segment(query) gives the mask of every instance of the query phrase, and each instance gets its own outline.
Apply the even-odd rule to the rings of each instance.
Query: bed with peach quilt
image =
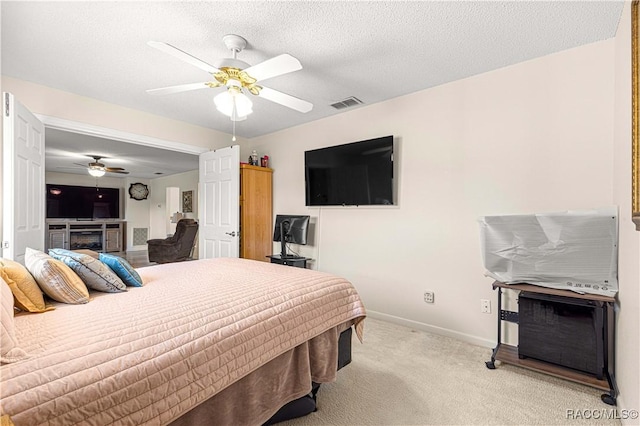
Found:
[[[20,314],[15,317],[16,337],[30,358],[0,366],[1,413],[9,416],[16,425],[56,424],[149,425],[194,423],[207,416],[210,424],[260,424],[268,420],[282,405],[309,392],[312,382],[328,382],[336,379],[337,336],[352,325],[361,339],[365,310],[354,287],[343,278],[315,271],[241,259],[220,258],[151,266],[138,269],[145,286],[119,293],[91,293],[90,303],[78,305],[54,303],[55,310],[37,314]],[[263,385],[272,382],[267,393]]]

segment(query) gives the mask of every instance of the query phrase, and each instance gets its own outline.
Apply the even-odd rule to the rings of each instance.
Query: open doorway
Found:
[[[197,199],[198,167],[198,156],[205,148],[128,133],[45,116],[37,116],[45,124],[45,182],[59,184],[72,183],[76,185],[116,188],[120,188],[121,198],[121,219],[126,220],[125,237],[125,251],[146,250],[146,239],[166,237],[166,187],[179,187],[181,191],[190,192]],[[88,165],[96,160],[92,156],[101,156],[100,163],[110,168],[122,169],[128,173],[106,173],[99,178],[88,174]],[[130,186],[137,183],[147,185],[151,191],[145,199],[135,199],[128,194]],[[189,216],[197,219],[197,206],[192,206]]]

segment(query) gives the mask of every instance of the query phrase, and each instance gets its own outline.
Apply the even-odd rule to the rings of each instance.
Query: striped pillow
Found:
[[[89,294],[87,288],[83,282],[74,271],[62,262],[55,259],[43,252],[29,248],[27,248],[25,254],[25,263],[27,268],[43,291],[50,297],[55,300],[63,303],[74,304],[83,304],[89,302]]]
[[[88,288],[98,291],[112,293],[126,291],[126,286],[120,278],[106,265],[95,258],[89,255],[62,249],[49,249],[49,255],[63,262],[73,270],[82,280]]]

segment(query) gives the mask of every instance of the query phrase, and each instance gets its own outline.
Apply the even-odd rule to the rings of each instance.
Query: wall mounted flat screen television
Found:
[[[306,151],[305,154],[306,206],[340,206],[394,205],[393,173],[394,175],[393,136],[386,136],[378,138]]]
[[[46,184],[46,217],[52,219],[120,219],[120,188],[103,188],[66,185]]]

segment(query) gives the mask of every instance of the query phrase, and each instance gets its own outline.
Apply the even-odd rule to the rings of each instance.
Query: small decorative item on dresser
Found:
[[[250,164],[256,166],[260,165],[259,164],[257,151],[255,150],[253,150],[250,157]]]
[[[268,162],[269,158],[266,154],[265,156],[261,157],[261,166],[264,167],[268,167]]]

